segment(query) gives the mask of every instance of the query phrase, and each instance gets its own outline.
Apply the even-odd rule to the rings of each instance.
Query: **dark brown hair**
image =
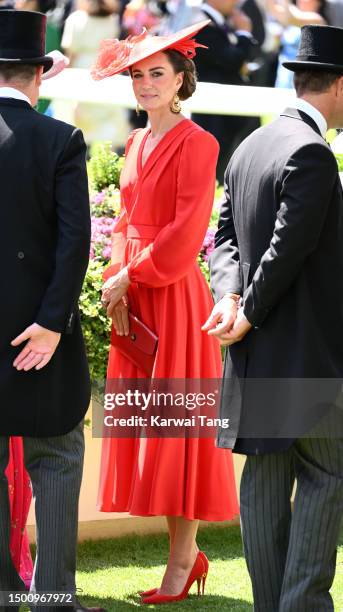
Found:
[[[29,83],[34,77],[37,71],[38,65],[18,64],[14,64],[10,62],[0,62],[0,78],[4,80],[5,82],[9,82],[13,80],[17,80],[22,81],[25,83]]]
[[[301,95],[305,93],[325,93],[331,86],[341,75],[336,73],[323,71],[308,70],[306,71],[298,71],[294,73],[294,85],[297,95]]]
[[[167,56],[176,74],[182,72],[184,73],[183,82],[178,92],[179,100],[186,100],[192,96],[195,91],[196,87],[197,79],[196,70],[194,62],[190,59],[186,58],[184,55],[177,51],[172,49],[168,49],[162,52]]]

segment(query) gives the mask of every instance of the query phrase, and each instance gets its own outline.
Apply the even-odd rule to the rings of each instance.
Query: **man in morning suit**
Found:
[[[243,142],[232,157],[225,176],[225,192],[211,265],[212,285],[217,302],[205,328],[227,347],[221,406],[222,415],[230,418],[230,431],[219,430],[218,445],[247,455],[241,485],[241,515],[243,543],[252,584],[255,612],[329,612],[335,609],[329,592],[335,573],[336,549],[343,509],[343,450],[342,413],[339,403],[343,369],[343,201],[336,160],[325,140],[326,129],[343,125],[343,29],[326,26],[305,26],[302,31],[297,59],[284,65],[293,70],[297,100],[272,123],[256,131]],[[292,514],[290,500],[295,479],[297,488]]]
[[[209,18],[212,22],[197,35],[197,41],[208,47],[209,52],[200,48],[195,59],[199,81],[225,84],[242,85],[248,84],[247,77],[243,77],[244,65],[255,58],[259,51],[259,46],[251,34],[252,24],[248,16],[236,7],[238,0],[209,0],[201,5],[201,11],[196,11],[195,21]],[[259,119],[237,116],[202,114],[197,113],[191,116],[193,120],[215,136],[221,146],[217,168],[217,178],[221,184],[228,160],[233,152],[244,138],[259,125]]]
[[[78,129],[40,114],[32,108],[37,102],[42,74],[51,68],[53,60],[44,54],[46,18],[42,13],[4,10],[0,12],[0,177],[1,193],[0,224],[2,236],[2,297],[0,307],[2,326],[0,341],[0,387],[2,403],[0,425],[0,592],[24,591],[24,586],[12,562],[9,546],[10,521],[8,487],[5,471],[9,456],[9,436],[23,436],[25,463],[31,479],[35,504],[37,536],[37,552],[31,591],[36,592],[62,592],[75,593],[75,574],[79,491],[82,477],[84,446],[82,421],[89,404],[90,382],[78,311],[78,300],[87,266],[90,240],[90,219],[85,158],[85,145],[82,134]],[[76,600],[69,610],[82,608]],[[0,603],[3,609],[7,609],[5,600]]]

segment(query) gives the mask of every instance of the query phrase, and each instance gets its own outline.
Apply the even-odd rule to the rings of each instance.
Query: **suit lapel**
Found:
[[[281,116],[284,116],[296,119],[304,122],[308,125],[317,133],[321,136],[323,136],[322,135],[318,126],[316,122],[306,113],[302,111],[295,108],[287,108],[282,114],[281,112]]]

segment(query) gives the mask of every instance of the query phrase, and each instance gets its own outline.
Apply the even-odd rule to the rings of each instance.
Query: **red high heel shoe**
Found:
[[[158,588],[154,588],[146,591],[140,591],[139,594],[142,598],[150,596],[154,594],[158,591]]]
[[[204,553],[198,552],[195,562],[182,592],[177,595],[163,595],[156,592],[150,596],[144,597],[142,603],[145,604],[159,604],[170,603],[176,601],[180,601],[187,598],[190,588],[195,581],[197,581],[198,592],[198,596],[200,596],[200,588],[202,585],[202,594],[204,594],[205,584],[207,576],[208,566],[208,561]]]
[[[199,551],[199,556],[200,554],[203,561],[204,567],[204,574],[202,578],[202,595],[204,595],[205,585],[206,580],[208,572],[209,566],[209,561],[207,557],[203,551]]]
[[[146,591],[140,592],[139,591],[139,595],[143,598],[148,597],[158,592],[158,588],[154,588],[152,589]],[[209,566],[209,562],[208,559],[203,551],[199,551],[198,555],[199,554],[202,558],[204,563],[205,572],[207,577],[207,575]],[[202,595],[204,595],[204,587],[202,590]],[[203,588],[205,583],[206,582],[203,582]]]

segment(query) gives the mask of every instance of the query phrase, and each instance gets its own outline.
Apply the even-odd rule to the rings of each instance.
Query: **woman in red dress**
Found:
[[[212,135],[181,115],[179,101],[192,96],[196,84],[194,63],[190,60],[195,54],[196,42],[190,38],[209,22],[202,23],[167,37],[153,37],[143,34],[128,41],[104,41],[93,71],[93,78],[100,79],[130,68],[136,100],[148,113],[150,128],[132,133],[127,144],[125,165],[121,177],[121,197],[122,215],[115,228],[114,246],[124,238],[123,257],[119,272],[114,264],[104,286],[102,299],[118,335],[128,334],[128,308],[158,336],[158,347],[152,375],[152,379],[220,379],[222,371],[220,350],[214,340],[200,330],[213,305],[207,284],[196,262],[208,225],[214,198],[216,165],[219,147]],[[161,603],[185,598],[193,581],[205,580],[208,568],[206,556],[197,548],[196,539],[199,520],[220,521],[231,519],[238,513],[232,458],[230,451],[216,448],[213,438],[107,438],[103,439],[99,496],[99,510],[110,512],[128,512],[133,515],[146,516],[166,515],[170,539],[170,556],[160,588],[143,594],[143,603]],[[146,375],[113,346],[109,356],[108,379],[136,379]],[[121,259],[113,246],[113,261]]]

